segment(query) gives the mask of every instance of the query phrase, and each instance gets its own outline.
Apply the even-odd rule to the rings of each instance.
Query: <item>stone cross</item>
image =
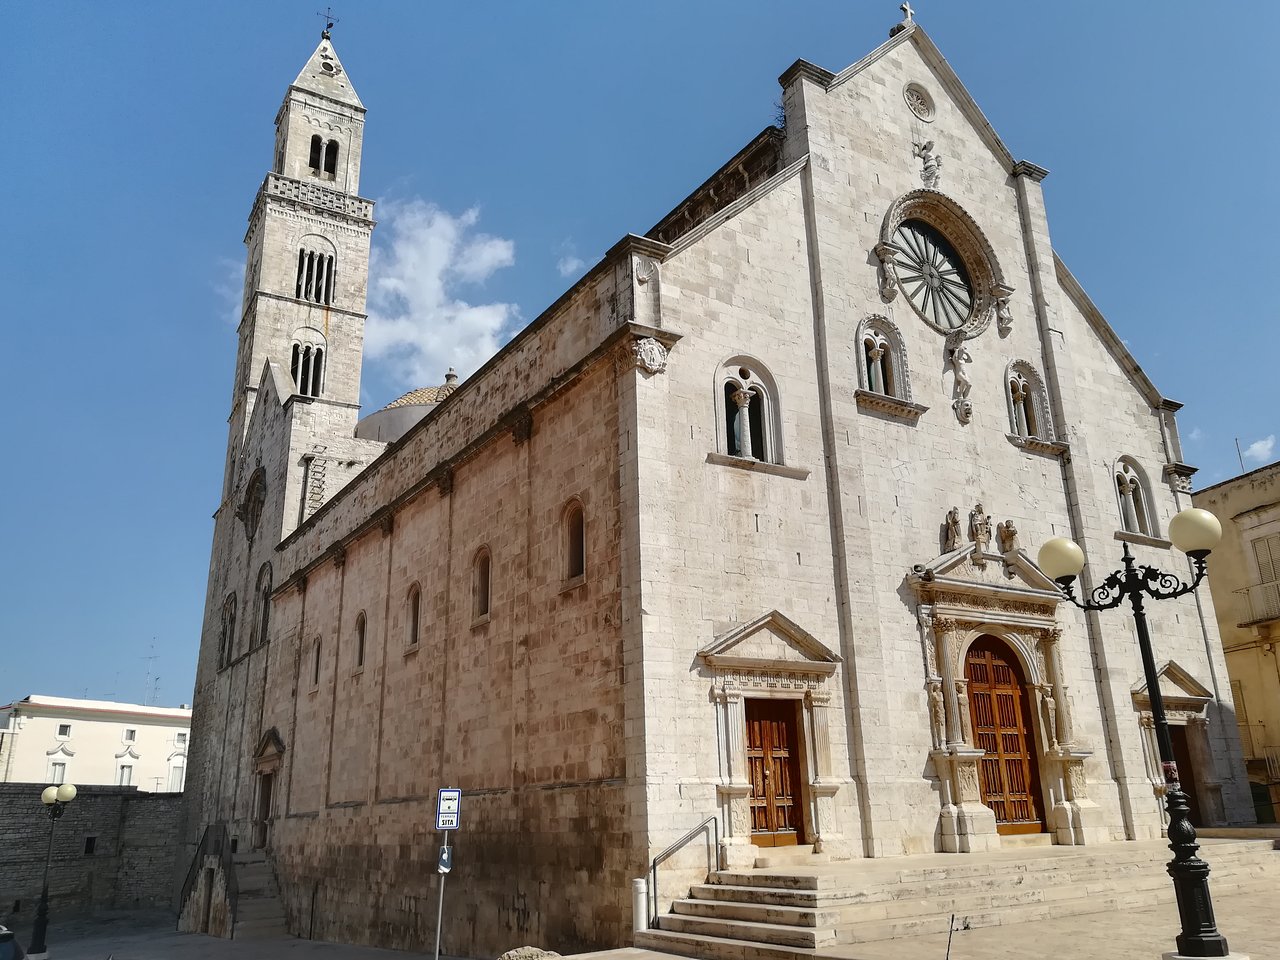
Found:
[[[321,17],[326,21],[326,26],[322,33],[323,39],[329,39],[329,33],[339,21],[332,11],[330,6],[322,13],[317,12],[317,16]]]
[[[900,9],[904,14],[904,22],[913,22],[914,9],[910,5],[908,1],[901,4]]]

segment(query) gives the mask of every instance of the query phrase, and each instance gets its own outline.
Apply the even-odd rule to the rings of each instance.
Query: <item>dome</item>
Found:
[[[355,434],[359,438],[389,443],[396,441],[428,415],[444,400],[456,390],[458,378],[453,368],[449,368],[443,384],[411,390],[374,413],[360,420],[356,427]]]

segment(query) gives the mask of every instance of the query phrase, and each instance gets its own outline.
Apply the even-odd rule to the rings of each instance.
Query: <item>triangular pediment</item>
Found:
[[[1212,693],[1189,672],[1174,661],[1168,661],[1159,667],[1157,674],[1161,696],[1166,706],[1173,709],[1197,709],[1212,700]],[[1150,701],[1147,684],[1145,678],[1131,687],[1134,702],[1143,708],[1149,707]]]
[[[748,623],[728,630],[699,652],[698,656],[713,667],[756,666],[765,665],[785,669],[789,667],[810,672],[832,673],[842,658],[810,633],[775,609]]]
[[[1056,602],[1061,596],[1058,586],[1042,572],[1031,558],[1020,548],[1001,554],[979,548],[977,544],[967,543],[960,547],[942,554],[929,563],[915,567],[907,579],[915,587],[927,584],[947,585],[979,592],[1023,592],[1030,591]]]
[[[297,89],[318,94],[338,102],[363,109],[363,105],[351,84],[350,79],[338,58],[331,40],[325,35],[291,86]]]
[[[285,747],[277,729],[273,727],[265,732],[259,742],[253,758],[256,765],[260,766],[266,763],[280,760],[285,752]]]

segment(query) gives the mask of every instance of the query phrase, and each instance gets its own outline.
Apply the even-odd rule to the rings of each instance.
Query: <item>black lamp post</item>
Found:
[[[1176,546],[1194,561],[1194,579],[1186,584],[1179,577],[1145,565],[1136,565],[1126,542],[1123,552],[1123,569],[1110,574],[1082,601],[1077,599],[1071,586],[1085,564],[1080,546],[1065,538],[1052,538],[1041,548],[1038,559],[1041,570],[1057,582],[1066,598],[1083,610],[1100,611],[1116,608],[1126,599],[1131,603],[1165,782],[1169,845],[1174,855],[1167,868],[1174,884],[1182,930],[1176,941],[1178,957],[1230,957],[1227,941],[1216,927],[1208,883],[1209,865],[1197,856],[1196,832],[1189,818],[1189,804],[1179,780],[1144,609],[1144,597],[1159,600],[1181,597],[1197,588],[1206,574],[1207,557],[1222,535],[1219,521],[1205,510],[1194,508],[1182,511],[1171,520],[1168,533]]]
[[[65,783],[57,786],[49,786],[42,792],[41,799],[46,806],[50,821],[48,845],[41,897],[36,914],[28,957],[32,960],[38,960],[48,956],[46,941],[48,918],[48,880],[53,846],[54,826],[64,813],[66,805],[75,799],[78,790],[73,784]]]

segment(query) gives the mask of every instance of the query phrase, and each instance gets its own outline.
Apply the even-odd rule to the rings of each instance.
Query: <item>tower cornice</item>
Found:
[[[268,173],[257,193],[249,217],[249,226],[246,232],[246,243],[260,214],[260,209],[266,202],[276,202],[287,208],[318,214],[343,222],[370,229],[376,224],[372,217],[374,201],[314,183],[299,180],[274,173]]]

